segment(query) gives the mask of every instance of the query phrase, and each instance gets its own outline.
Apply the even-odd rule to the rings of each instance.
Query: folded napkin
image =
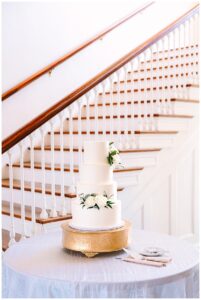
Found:
[[[134,263],[146,265],[151,266],[159,267],[163,267],[167,265],[167,263],[162,262],[154,261],[143,259],[134,258],[130,257],[124,257],[126,258],[122,258],[122,262],[123,261]]]
[[[172,258],[171,257],[163,256],[144,256],[136,252],[128,250],[129,249],[124,248],[123,250],[129,255],[126,257],[121,258],[121,260],[128,262],[136,263],[141,264],[152,266],[161,267],[166,266],[170,261],[171,263]]]

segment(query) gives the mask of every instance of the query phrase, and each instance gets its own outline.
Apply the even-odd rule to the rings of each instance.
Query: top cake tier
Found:
[[[91,141],[85,141],[84,144],[84,163],[87,164],[108,164],[107,159],[109,148],[109,142],[101,141],[95,141],[97,142]]]

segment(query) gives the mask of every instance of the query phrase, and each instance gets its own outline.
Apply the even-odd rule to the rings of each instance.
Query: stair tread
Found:
[[[148,100],[142,100],[138,101],[136,100],[134,101],[124,101],[123,103],[123,101],[119,103],[118,102],[114,102],[113,101],[112,106],[116,106],[120,104],[121,105],[135,104],[142,103],[142,104],[146,103],[150,103],[152,101]],[[187,99],[185,99],[174,98],[170,99],[171,102],[175,102],[176,101],[181,102],[198,103],[199,103],[199,100]],[[107,103],[99,103],[97,104],[98,108],[100,105],[101,107],[104,106],[111,106],[111,103],[109,102],[105,102]],[[159,102],[168,102],[166,101],[165,101],[161,99],[160,98]],[[94,104],[90,104],[90,107],[94,107],[96,105]],[[153,100],[152,103],[156,103],[156,100]],[[83,106],[86,107],[86,105]]]
[[[187,115],[173,114],[154,114],[154,117],[160,117],[164,118],[162,117],[169,118],[185,118],[190,119],[194,117],[193,115]]]
[[[127,172],[142,170],[144,168],[142,167],[126,167],[124,168],[118,169],[114,169],[113,171],[114,173]],[[42,169],[42,167],[41,163],[37,162],[34,163],[34,168],[37,169]],[[54,169],[55,171],[59,171],[61,170],[60,165],[61,164],[54,164]],[[29,160],[28,162],[24,162],[24,167],[27,168],[31,168],[31,163]],[[51,164],[49,163],[45,163],[45,169],[47,170],[51,170]],[[68,165],[64,165],[64,171],[66,172],[70,172],[70,166]],[[78,166],[74,165],[73,171],[78,174],[79,170]],[[15,163],[14,162],[13,167],[17,167],[20,168],[20,163]]]
[[[21,184],[20,180],[13,179],[13,188],[16,189],[21,190]],[[37,182],[35,182],[35,192],[40,193],[42,193],[42,184]],[[67,187],[63,187],[65,188],[65,197],[70,198],[75,198],[77,194],[73,193],[68,193],[68,189]],[[26,191],[30,191],[31,193],[31,182],[25,181],[24,184],[24,190]],[[9,179],[2,179],[2,187],[9,188],[10,186]],[[57,196],[61,196],[61,186],[57,185],[55,185],[55,195]],[[51,184],[46,184],[45,188],[47,196],[52,194],[51,188]],[[118,191],[123,191],[124,189],[124,187],[118,187]]]
[[[177,131],[146,131],[145,131],[147,135],[147,133],[151,134],[155,133],[160,134],[176,134],[179,132]],[[117,132],[119,131],[113,131],[112,135],[118,135],[119,133],[122,134],[133,134],[133,131],[129,131],[131,130],[127,131],[123,131]],[[73,131],[74,136],[75,135],[79,134],[79,132],[77,131]],[[63,134],[69,135],[69,131],[64,131]],[[90,131],[90,135],[94,135],[95,133],[95,131]],[[59,135],[60,133],[59,131],[55,131],[54,134]],[[87,131],[82,131],[81,134],[87,134]],[[109,131],[105,131],[107,132],[105,133],[110,135],[112,133]],[[98,134],[103,134],[103,131],[98,131]],[[139,130],[138,130],[134,132],[136,133],[134,134],[139,134]]]
[[[20,180],[13,179],[13,188],[16,189],[21,190],[21,184]],[[35,182],[35,192],[38,193],[42,193],[42,183],[38,182]],[[30,191],[31,193],[31,182],[25,181],[24,184],[24,190],[26,191]],[[69,198],[73,198],[77,196],[76,195],[71,193],[68,193],[68,188],[66,187],[64,187],[65,191],[65,197]],[[10,187],[9,180],[10,179],[2,179],[2,187],[8,188]],[[51,184],[46,184],[45,187],[46,195],[51,195],[52,193],[51,188]],[[61,196],[61,186],[57,185],[55,185],[55,195],[57,196]]]
[[[155,58],[151,60],[142,61],[141,64],[153,62],[164,61],[162,60],[167,60],[171,59],[169,60],[177,59],[185,57],[194,56],[198,56],[198,52],[194,53],[190,53],[190,56],[187,52],[187,54],[175,55],[168,57],[163,57],[156,59],[158,58]]]
[[[71,218],[71,214],[68,214],[64,216],[50,217],[49,217],[46,219],[41,219],[40,217],[41,209],[39,208],[35,208],[36,219],[36,223],[43,224],[44,224],[61,221],[70,219]],[[8,201],[2,201],[2,214],[10,216],[9,203]],[[14,203],[14,216],[17,218],[21,218],[21,205],[17,203]],[[25,206],[25,219],[28,221],[32,221],[31,211],[31,207],[29,206]],[[47,210],[48,213],[50,213],[50,210]]]
[[[162,66],[164,67],[160,66],[161,67],[146,68],[147,69],[141,68],[139,69],[134,71],[134,73],[138,73],[141,72],[154,70],[154,71],[158,70],[167,69],[179,68],[181,65],[181,67],[186,66],[193,65],[193,63],[186,63],[184,64],[179,64],[167,66]],[[131,74],[132,72],[133,71],[128,71],[128,74]],[[198,65],[198,62],[196,62],[196,65]]]
[[[160,148],[143,148],[141,149],[133,149],[123,150],[119,150],[120,154],[127,153],[136,153],[140,152],[138,153],[145,152],[155,152],[163,150]],[[51,146],[45,146],[45,151],[51,151]],[[38,150],[40,151],[42,150],[41,146],[36,146],[38,147],[34,147],[34,150]],[[58,145],[57,147],[54,147],[54,151],[61,151],[61,149]],[[63,150],[68,152],[69,150],[70,152],[70,148],[68,148],[64,147]],[[73,150],[74,152],[78,152],[79,150],[79,148],[74,148]],[[84,149],[82,149],[82,152],[84,152]]]
[[[170,86],[156,86],[154,87],[140,88],[140,89],[138,88],[134,89],[130,90],[132,89],[126,89],[128,90],[123,89],[119,91],[112,91],[112,95],[113,94],[118,94],[118,93],[122,94],[127,93],[129,94],[134,92],[134,93],[146,91],[150,91],[154,90],[156,91],[160,90],[160,91],[162,90],[173,89],[176,87]],[[111,93],[110,91],[106,91],[105,93],[101,92],[98,94],[99,96],[106,95],[110,95]],[[185,85],[181,85],[182,88]]]
[[[190,83],[185,86],[187,87],[194,87],[199,88],[199,84],[194,84]]]
[[[112,90],[112,94],[116,94],[120,93],[120,94],[136,92],[136,93],[140,91],[142,92],[143,91],[149,91],[156,90],[154,91],[161,90],[159,91],[163,90],[172,89],[176,88],[173,86],[156,86],[154,87],[149,87],[137,89],[131,89],[133,90],[129,89],[125,90],[125,89],[118,91],[113,91]],[[179,86],[184,87],[199,87],[199,85],[195,84],[187,84],[185,85],[183,84]],[[99,96],[106,95],[110,95],[111,93],[110,91],[106,91],[105,93],[101,92],[98,94]]]
[[[195,103],[196,104],[200,102],[199,100],[191,99],[177,98],[173,98],[172,97],[171,102],[178,102],[191,103]]]
[[[163,79],[165,78],[166,79],[178,77],[182,77],[184,76],[184,73],[180,73],[181,74],[175,73],[177,74],[164,75],[154,76],[150,77],[150,76],[145,78],[145,77],[131,79],[123,80],[123,79],[118,82],[122,83],[129,82],[127,83],[136,82],[142,81],[141,82],[149,81],[154,80],[152,81]],[[116,81],[113,82],[115,85],[119,83]],[[188,74],[189,73],[185,73],[187,76]]]
[[[153,54],[167,52],[165,53],[170,52],[172,52],[176,50],[176,51],[185,49],[194,48],[198,48],[198,44],[195,45],[187,46],[174,49],[171,49],[161,50],[157,52],[155,52],[157,51],[153,52]]]
[[[157,117],[161,117],[178,118],[193,118],[193,115],[188,115],[170,114],[155,114],[152,116]],[[119,115],[113,115],[112,118],[115,119],[120,118],[122,119],[127,118],[131,118],[148,117],[149,119],[150,115],[151,114],[146,115],[146,116],[143,114],[139,114],[135,115],[123,115],[117,116]],[[110,119],[111,117],[110,115],[102,116],[103,115],[98,115],[97,118],[100,119]],[[81,120],[85,120],[89,119],[91,120],[95,120],[96,118],[95,116],[90,116],[88,119],[85,115],[84,117],[81,117]],[[77,117],[73,117],[73,120],[78,120],[79,118]],[[68,118],[65,120],[69,121],[69,118]]]
[[[177,131],[143,131],[139,130],[134,132],[136,133],[134,134],[176,134],[179,132]]]

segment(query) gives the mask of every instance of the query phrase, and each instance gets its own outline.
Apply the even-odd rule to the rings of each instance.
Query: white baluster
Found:
[[[124,145],[125,149],[129,149],[130,148],[129,141],[129,100],[128,83],[128,64],[127,64],[123,66],[124,74],[124,93],[125,97],[126,113],[124,116],[123,122],[125,123],[125,141]],[[131,96],[131,93],[130,94]]]
[[[193,53],[192,61],[192,65],[188,66],[192,69],[192,82],[195,83],[196,79],[196,64],[195,66],[196,58],[195,54],[196,52],[196,15],[193,15],[192,20],[192,32],[193,48],[189,50],[191,51],[193,49],[192,53]]]
[[[170,114],[172,110],[174,114],[173,108],[174,110],[174,105],[172,108],[171,100],[172,96],[172,92],[171,88],[172,84],[171,81],[172,83],[171,74],[171,67],[170,69],[171,64],[171,60],[170,58],[172,54],[170,53],[172,52],[171,49],[172,33],[171,31],[168,35],[168,47],[167,51],[168,57],[167,55],[168,60],[166,61],[168,61],[167,66],[167,74],[168,78],[167,81],[168,85],[167,96],[167,113]]]
[[[52,206],[50,214],[51,217],[57,217],[56,203],[55,186],[55,159],[54,138],[54,132],[55,120],[54,118],[50,120],[51,132],[51,176],[52,180],[51,185],[52,203]]]
[[[110,141],[113,141],[114,122],[113,118],[111,117],[114,116],[114,103],[113,105],[114,99],[114,93],[113,95],[114,88],[114,84],[115,74],[113,74],[109,77],[110,87]],[[118,88],[118,81],[116,85],[116,91]]]
[[[151,88],[150,95],[150,125],[149,123],[150,130],[154,130],[154,116],[153,118],[154,110],[154,101],[153,103],[154,97],[154,89],[153,91],[154,85],[154,81],[153,76],[154,78],[154,72],[153,67],[154,69],[153,54],[153,46],[152,46],[149,48],[150,52],[150,78],[151,76],[150,85],[150,90]]]
[[[195,62],[196,71],[195,76],[196,74],[196,83],[199,84],[199,70],[198,59],[199,59],[197,55],[196,57],[196,52],[200,50],[198,50],[199,48],[199,41],[200,37],[199,32],[200,28],[199,15],[199,11],[197,14],[197,28],[196,26],[197,30],[197,43],[196,43],[198,46],[198,48],[195,47],[195,54],[194,56],[195,60],[196,64]]]
[[[161,113],[161,101],[160,103],[162,96],[161,98],[160,88],[159,90],[161,82],[160,77],[161,77],[160,72],[159,66],[160,66],[159,58],[160,58],[159,52],[160,50],[160,41],[158,41],[155,46],[156,46],[156,76],[157,74],[156,79],[157,77],[156,83],[157,93],[155,107],[154,112],[158,114]]]
[[[184,56],[183,60],[184,66],[184,78],[183,82],[184,86],[189,83],[188,81],[188,77],[187,73],[188,69],[187,64],[187,57],[186,57],[188,50],[187,52],[188,47],[187,49],[188,45],[187,34],[187,22],[186,22],[183,24],[184,28],[184,54],[183,52]]]
[[[197,63],[198,59],[197,55],[196,57],[196,53],[198,50],[200,48],[195,46],[199,45],[199,15],[197,12],[194,16],[194,41],[193,54],[194,52],[193,61],[193,82],[196,83],[194,84],[199,83],[199,76],[198,78],[199,67]]]
[[[42,194],[43,202],[42,209],[40,214],[40,218],[42,219],[46,219],[48,218],[48,214],[46,208],[46,178],[45,161],[45,135],[46,133],[45,126],[46,125],[42,126],[40,130],[41,134],[41,145],[42,157],[41,162],[42,180]]]
[[[193,27],[192,29],[193,21],[192,23],[193,19],[192,16],[189,20],[189,26],[188,37],[189,41],[188,54],[189,55],[188,62],[188,76],[191,82],[192,80],[193,75],[192,68],[193,70],[191,63],[193,62],[194,56],[195,52],[194,54],[194,50],[195,49],[191,48],[193,44],[193,36],[192,38],[193,34],[192,35],[193,31]],[[193,55],[193,56],[191,55],[192,53]]]
[[[146,51],[142,54],[144,54],[144,100],[143,98],[144,102],[143,107],[144,107],[143,116],[144,114],[143,130],[145,130],[145,132],[148,128],[148,92],[147,90],[148,86],[148,82],[150,82],[150,80],[148,81],[147,63],[148,57],[148,52]]]
[[[60,215],[62,216],[66,215],[67,211],[66,212],[65,197],[65,183],[64,176],[65,178],[64,163],[64,143],[63,134],[64,130],[65,112],[63,111],[59,113],[60,125],[60,161],[61,179],[61,199],[62,199]]]
[[[184,43],[185,45],[183,62],[184,64],[184,75],[185,73],[183,84],[184,82],[184,86],[185,85],[189,83],[189,73],[188,75],[189,64],[188,66],[189,61],[187,55],[189,51],[188,49],[189,45],[188,36],[188,22],[187,20],[184,24]]]
[[[90,100],[91,92],[87,92],[89,93],[85,94],[86,100],[86,119],[87,135],[86,135],[88,140],[90,140]]]
[[[100,84],[102,91],[102,93],[104,96],[102,100],[102,127],[101,125],[102,129],[104,140],[108,139],[106,137],[107,125],[106,114],[107,110],[106,103],[106,91],[107,81],[105,80]],[[110,117],[113,121],[113,116],[111,115],[110,116]],[[110,93],[109,97],[111,97],[111,90]],[[101,124],[101,120],[100,123]]]
[[[138,103],[137,107],[138,105],[137,114],[137,120],[136,118],[137,122],[136,122],[137,124],[137,130],[141,130],[141,112],[142,114],[141,109],[141,100],[143,100],[142,97],[142,93],[141,89],[142,89],[141,73],[139,71],[138,78],[138,82],[137,80],[138,85],[137,90],[138,88]],[[141,67],[141,58],[140,54],[137,58],[138,62],[138,67]],[[144,69],[144,66],[143,67]]]
[[[122,127],[121,120],[121,99],[120,86],[121,70],[120,68],[116,73],[117,75],[117,95],[118,111],[118,148],[121,149],[123,148],[122,141],[122,136],[121,131]]]
[[[174,66],[173,69],[172,73],[173,75],[173,83],[174,93],[174,97],[177,98],[178,96],[177,81],[176,75],[177,73],[177,69],[179,69],[175,66],[179,63],[176,62],[171,64]],[[176,30],[174,30],[173,33],[173,47],[172,56],[175,57],[176,55]]]
[[[165,104],[166,98],[166,94],[165,85],[166,87],[165,71],[166,62],[165,57],[165,38],[166,37],[162,38],[161,43],[162,41],[162,75],[161,86],[162,88],[161,93],[162,97],[161,108],[162,114],[166,113],[166,102]]]
[[[98,103],[99,91],[99,87],[97,86],[95,86],[93,90],[94,94],[94,98],[95,112],[95,138],[97,141],[98,137],[98,123],[99,125],[98,118]],[[102,95],[102,99],[106,98],[106,96],[103,92]]]
[[[69,192],[71,193],[75,193],[75,183],[74,166],[74,160],[73,143],[73,118],[74,108],[74,104],[73,104],[71,105],[70,105],[68,110],[69,112],[69,131],[70,145],[69,149],[70,153],[70,169],[71,183],[69,188]]]
[[[13,164],[12,157],[12,151],[9,150],[8,152],[9,162],[9,178],[10,202],[10,223],[11,221],[10,228],[10,238],[8,246],[10,247],[11,246],[16,242],[15,239],[15,232],[14,215],[14,205],[13,188],[13,171],[12,162]]]
[[[79,156],[78,161],[78,166],[79,164],[79,167],[82,162],[82,109],[83,105],[84,97],[83,97],[78,100],[78,144],[79,142],[78,151]]]
[[[24,146],[23,142],[20,142],[19,146],[20,148],[20,170],[21,184],[20,182],[21,188],[21,240],[26,239],[26,235],[25,222],[26,222],[25,215],[25,201],[24,184]]]
[[[31,206],[32,224],[32,234],[34,235],[36,232],[36,215],[35,211],[36,207],[35,192],[35,176],[34,159],[34,141],[35,137],[34,133],[32,134],[31,134],[29,138],[30,138],[30,153],[31,171],[31,193],[32,199]]]
[[[131,100],[130,98],[131,104],[131,120],[132,128],[131,137],[132,139],[131,144],[131,148],[135,148],[136,144],[135,143],[135,132],[136,128],[135,115],[136,114],[135,109],[135,75],[135,70],[137,70],[136,63],[137,65],[137,60],[135,59],[134,58],[131,62],[131,71],[130,75],[131,83]]]

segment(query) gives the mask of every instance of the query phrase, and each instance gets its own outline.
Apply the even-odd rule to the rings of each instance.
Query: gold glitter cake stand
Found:
[[[69,221],[61,225],[62,229],[62,239],[63,247],[70,250],[82,252],[84,254],[88,257],[92,257],[100,253],[112,252],[121,250],[122,248],[127,247],[130,242],[131,230],[131,223],[128,221],[124,221],[124,225],[119,228],[111,230],[95,231],[87,231],[74,229],[69,226]]]

